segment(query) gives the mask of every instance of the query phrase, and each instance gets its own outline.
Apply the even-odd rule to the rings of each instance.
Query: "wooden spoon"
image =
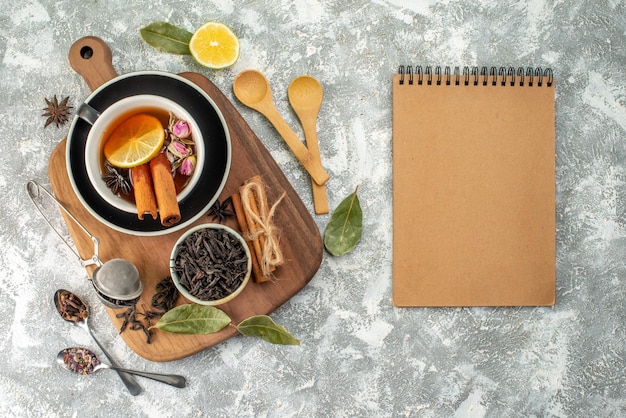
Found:
[[[323,94],[323,90],[321,85],[318,80],[313,77],[307,75],[303,75],[293,80],[288,89],[288,97],[291,105],[300,120],[304,133],[307,147],[309,151],[317,161],[321,164],[321,159],[316,129],[316,122],[322,102]],[[329,211],[326,186],[317,184],[312,180],[312,190],[314,202],[315,214],[327,214]]]
[[[246,70],[237,75],[234,81],[233,90],[236,97],[245,105],[256,110],[265,116],[272,124],[276,129],[316,183],[322,185],[329,179],[329,176],[322,166],[319,160],[314,158],[307,148],[300,140],[295,133],[288,125],[277,110],[274,104],[269,83],[261,72],[254,70]]]

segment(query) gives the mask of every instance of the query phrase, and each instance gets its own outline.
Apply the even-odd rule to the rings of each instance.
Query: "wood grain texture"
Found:
[[[263,283],[250,282],[241,294],[232,301],[220,306],[236,323],[252,315],[269,314],[302,289],[312,278],[320,266],[323,254],[323,246],[319,230],[311,215],[275,161],[233,105],[214,84],[198,73],[183,73],[182,76],[195,83],[208,93],[220,109],[228,124],[232,143],[232,166],[227,182],[220,197],[220,201],[233,194],[251,176],[260,175],[267,188],[269,203],[275,201],[284,190],[286,196],[277,209],[274,220],[281,233],[280,240],[286,262],[276,270],[274,280]],[[66,140],[62,140],[52,153],[49,162],[49,174],[52,187],[57,199],[94,235],[100,239],[99,257],[104,261],[114,258],[124,258],[134,263],[139,271],[145,288],[138,304],[138,310],[149,309],[156,284],[169,275],[169,259],[171,250],[179,236],[187,229],[156,237],[142,237],[125,234],[111,229],[94,218],[80,202],[72,189],[66,168],[65,153]],[[127,329],[121,336],[131,349],[141,356],[152,361],[170,361],[191,355],[221,342],[236,334],[236,330],[231,326],[217,333],[208,335],[177,335],[154,330],[152,343],[147,345],[144,333]],[[70,219],[64,218],[81,257],[90,257],[93,253],[93,243]],[[124,311],[106,308],[115,327],[120,328],[122,320],[116,318],[116,314]],[[236,230],[240,230],[234,216],[224,223]],[[203,216],[189,227],[212,221],[208,216]],[[189,303],[181,295],[176,304]],[[87,70],[80,74],[87,79],[91,76]],[[94,268],[88,267],[88,272],[90,276]],[[100,78],[101,71],[94,75]]]

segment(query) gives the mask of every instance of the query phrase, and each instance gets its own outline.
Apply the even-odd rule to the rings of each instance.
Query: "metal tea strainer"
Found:
[[[91,234],[53,195],[36,181],[30,179],[26,186],[29,197],[46,222],[68,247],[79,259],[83,267],[93,265],[97,266],[92,275],[91,281],[100,300],[107,306],[114,309],[131,306],[137,302],[143,290],[143,286],[137,268],[130,261],[118,258],[107,261],[103,263],[98,256],[99,239]],[[90,259],[83,259],[51,222],[44,212],[42,203],[44,195],[55,202],[81,229],[92,241],[94,245],[94,253]]]

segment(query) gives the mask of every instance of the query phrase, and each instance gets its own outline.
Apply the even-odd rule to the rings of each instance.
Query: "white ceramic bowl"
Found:
[[[228,179],[232,160],[232,149],[229,126],[217,103],[225,98],[216,93],[216,102],[209,93],[199,86],[185,78],[175,74],[159,71],[139,71],[118,76],[95,89],[83,102],[86,107],[86,114],[82,113],[83,105],[77,106],[67,137],[65,154],[67,173],[73,190],[80,202],[94,218],[113,230],[136,236],[158,236],[172,233],[186,229],[205,214],[219,197]],[[140,221],[134,208],[130,211],[122,210],[114,206],[102,197],[94,188],[87,172],[86,161],[86,148],[88,136],[95,121],[94,114],[103,113],[111,106],[129,97],[142,94],[164,97],[178,104],[191,115],[200,129],[202,140],[196,142],[204,147],[203,162],[198,163],[195,170],[199,178],[193,186],[184,188],[188,193],[184,199],[179,196],[179,203],[182,221],[172,226],[161,225],[160,219],[153,219],[149,216]],[[116,197],[112,202],[119,203],[121,199]]]
[[[236,231],[224,225],[211,223],[198,225],[186,231],[177,241],[172,250],[170,258],[170,273],[173,281],[176,287],[185,298],[192,302],[203,305],[212,306],[220,305],[230,301],[240,294],[248,283],[251,275],[252,265],[251,254],[247,244],[243,237]],[[179,248],[187,239],[197,231],[205,230],[206,229],[223,230],[241,243],[245,252],[247,259],[247,264],[244,278],[240,285],[231,293],[221,299],[211,300],[203,300],[191,294],[187,288],[180,283],[180,278],[176,270],[176,260]]]
[[[107,203],[116,208],[131,213],[136,213],[137,209],[135,204],[113,193],[102,178],[104,161],[103,149],[105,140],[116,125],[122,115],[132,115],[134,110],[149,112],[151,108],[167,113],[171,112],[180,119],[187,121],[190,125],[195,147],[197,161],[196,168],[200,167],[204,164],[205,152],[204,143],[200,129],[191,115],[181,106],[173,101],[161,96],[142,94],[128,97],[117,102],[108,107],[95,121],[88,134],[85,149],[85,161],[88,177],[94,189]],[[183,200],[195,186],[199,179],[201,170],[195,169],[187,184],[177,196],[179,202]]]

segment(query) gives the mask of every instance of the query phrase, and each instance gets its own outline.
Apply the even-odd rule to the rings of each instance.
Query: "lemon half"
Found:
[[[208,22],[199,28],[193,35],[190,41],[189,46],[190,51],[195,60],[202,65],[212,69],[220,69],[228,67],[234,64],[237,60],[239,56],[240,48],[239,40],[232,30],[222,23],[216,22]]]

